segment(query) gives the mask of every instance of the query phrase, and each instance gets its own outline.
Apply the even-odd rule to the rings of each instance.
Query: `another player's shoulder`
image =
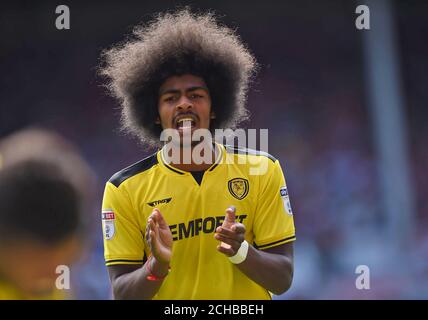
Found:
[[[232,154],[247,156],[254,157],[263,157],[269,159],[274,163],[278,160],[275,157],[270,154],[266,152],[252,149],[248,148],[231,146],[232,145],[224,145],[225,149],[227,153]]]
[[[127,167],[114,174],[108,181],[118,188],[122,183],[131,178],[139,174],[147,171],[154,167],[158,162],[157,156],[157,152]]]

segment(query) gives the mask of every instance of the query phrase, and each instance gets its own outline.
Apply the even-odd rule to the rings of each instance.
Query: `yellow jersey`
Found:
[[[22,292],[17,288],[13,285],[9,283],[4,281],[0,281],[0,300],[63,300],[72,298],[67,295],[59,290],[52,287],[52,291],[37,295],[29,295]]]
[[[102,222],[106,265],[129,264],[143,264],[150,255],[150,251],[145,239],[146,222],[155,207],[159,209],[170,228],[174,240],[171,262],[171,271],[153,299],[271,299],[271,294],[244,274],[221,253],[216,248],[219,243],[214,237],[215,229],[223,223],[226,209],[232,205],[236,207],[236,221],[243,223],[246,228],[246,240],[256,248],[262,250],[287,243],[295,240],[295,228],[285,180],[278,160],[266,153],[247,149],[242,149],[216,144],[216,162],[203,173],[202,180],[198,182],[192,173],[180,170],[169,165],[165,160],[162,150],[115,174],[106,184],[102,208]]]

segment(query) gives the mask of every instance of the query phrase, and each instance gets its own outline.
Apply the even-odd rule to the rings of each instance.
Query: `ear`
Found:
[[[211,110],[210,119],[216,119],[216,116],[214,112],[212,111]]]
[[[155,124],[161,124],[160,118],[158,116],[155,121]]]

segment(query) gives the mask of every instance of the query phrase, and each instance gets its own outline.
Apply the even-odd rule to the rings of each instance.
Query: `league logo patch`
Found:
[[[102,211],[102,225],[104,236],[106,240],[111,240],[113,237],[115,233],[115,217],[114,213],[111,209],[107,209]]]
[[[280,195],[283,201],[284,208],[288,215],[293,215],[291,205],[289,198],[288,190],[287,187],[284,186],[280,188]]]
[[[247,195],[249,191],[249,184],[248,180],[241,178],[234,178],[228,182],[228,187],[229,191],[236,199],[240,200],[244,199]]]

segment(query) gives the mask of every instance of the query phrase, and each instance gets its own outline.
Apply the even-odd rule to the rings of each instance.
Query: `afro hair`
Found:
[[[221,128],[236,128],[239,123],[248,119],[249,113],[245,106],[249,83],[257,70],[257,64],[255,59],[234,31],[218,23],[213,13],[195,14],[187,8],[173,13],[163,13],[147,24],[135,27],[132,37],[102,53],[102,62],[99,73],[107,78],[107,87],[112,95],[120,102],[122,114],[121,118],[123,130],[136,136],[143,142],[151,146],[159,146],[159,139],[162,127],[154,122],[158,115],[158,95],[161,84],[169,77],[177,75],[190,74],[203,78],[209,90],[212,101],[212,109],[216,115],[216,120],[212,122],[212,129]]]

